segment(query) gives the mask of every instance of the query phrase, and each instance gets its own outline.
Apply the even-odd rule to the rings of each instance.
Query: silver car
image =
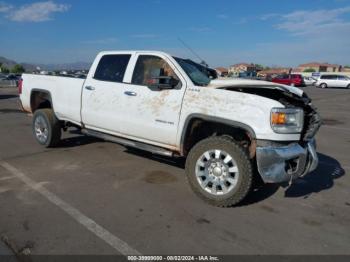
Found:
[[[350,78],[346,76],[342,75],[329,75],[323,74],[318,80],[315,85],[318,87],[323,88],[333,87],[338,88],[346,88],[350,89]]]
[[[317,79],[312,77],[303,77],[305,85],[307,86],[311,86],[316,84],[315,83],[317,82]]]

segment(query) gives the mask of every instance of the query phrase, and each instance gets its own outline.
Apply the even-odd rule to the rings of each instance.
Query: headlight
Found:
[[[304,113],[302,109],[298,108],[273,108],[271,112],[271,126],[273,130],[277,133],[299,133],[302,131],[304,119]]]

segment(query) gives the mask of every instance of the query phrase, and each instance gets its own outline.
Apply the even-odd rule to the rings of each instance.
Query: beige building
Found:
[[[239,64],[231,65],[228,70],[229,75],[230,73],[234,75],[238,75],[239,73],[250,72],[254,72],[256,71],[256,67],[255,65],[251,63],[252,64],[244,63],[237,63]]]
[[[298,69],[302,72],[307,69],[312,69],[316,71],[317,72],[341,72],[342,70],[342,65],[324,63],[312,62],[313,63],[308,63],[299,65]]]
[[[223,67],[219,67],[215,68],[215,69],[218,74],[218,76],[224,77],[228,75],[228,69]]]

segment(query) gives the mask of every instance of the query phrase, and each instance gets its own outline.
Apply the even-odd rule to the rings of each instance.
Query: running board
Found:
[[[123,145],[123,146],[127,146],[139,149],[150,152],[152,153],[161,155],[171,157],[173,156],[173,152],[163,148],[147,144],[140,142],[130,140],[114,136],[100,132],[88,129],[82,129],[81,132],[86,135],[95,137],[104,140],[117,143]]]

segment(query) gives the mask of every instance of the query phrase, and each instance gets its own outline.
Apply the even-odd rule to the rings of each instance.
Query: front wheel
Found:
[[[244,148],[231,139],[226,137],[210,137],[199,142],[192,148],[187,158],[186,165],[186,176],[189,183],[194,192],[203,200],[210,204],[221,207],[227,207],[235,205],[242,201],[248,194],[252,184],[253,174],[252,165],[247,152]]]
[[[34,136],[38,142],[46,147],[53,147],[58,145],[60,141],[61,135],[61,125],[59,121],[56,117],[52,109],[44,108],[46,109],[40,109],[34,112],[33,121],[32,127]]]

